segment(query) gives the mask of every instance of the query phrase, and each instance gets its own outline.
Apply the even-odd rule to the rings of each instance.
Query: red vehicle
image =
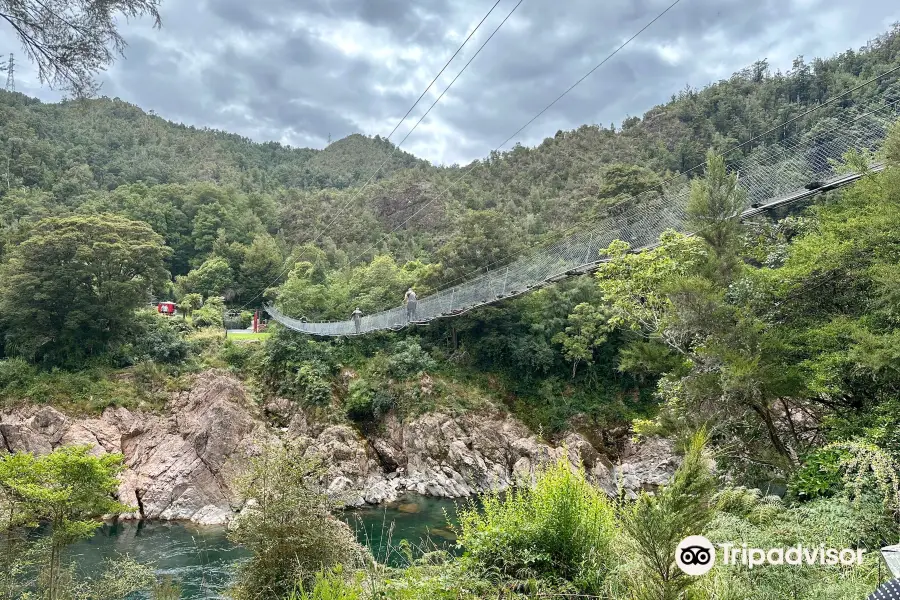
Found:
[[[176,304],[173,302],[166,301],[164,302],[159,302],[157,308],[159,313],[169,315],[173,315],[176,310]]]

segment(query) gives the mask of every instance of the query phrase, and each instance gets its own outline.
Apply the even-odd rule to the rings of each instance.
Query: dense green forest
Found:
[[[307,486],[303,453],[281,448],[254,466],[246,491],[267,480],[266,511],[249,513],[234,534],[256,557],[242,566],[235,597],[256,599],[263,588],[285,598],[471,598],[553,593],[652,599],[781,598],[789,585],[795,599],[862,597],[875,586],[878,557],[872,551],[861,567],[721,569],[708,578],[686,579],[670,563],[671,547],[687,534],[705,530],[715,540],[748,539],[762,545],[805,543],[874,548],[898,540],[900,420],[900,126],[895,126],[881,152],[887,169],[787,214],[742,224],[731,217],[741,195],[722,152],[774,127],[760,144],[811,129],[852,103],[900,100],[897,78],[885,78],[783,128],[775,126],[900,64],[900,26],[864,48],[808,63],[798,57],[789,73],[772,73],[765,62],[700,90],[687,90],[620,127],[587,126],[477,161],[469,177],[451,187],[462,166],[437,167],[395,150],[387,140],[354,135],[320,150],[299,150],[176,125],[117,100],[101,99],[46,105],[17,94],[0,93],[0,142],[7,159],[0,199],[0,398],[7,407],[34,401],[90,414],[113,404],[160,411],[185,374],[212,367],[229,369],[247,382],[260,400],[285,397],[321,419],[351,424],[363,432],[378,427],[388,413],[404,418],[437,409],[458,413],[484,407],[511,412],[550,439],[571,429],[594,432],[591,440],[614,451],[613,432],[674,438],[685,461],[670,486],[627,503],[613,500],[564,467],[546,469],[533,489],[487,499],[483,510],[464,513],[458,536],[465,556],[428,555],[399,573],[372,566],[342,531],[308,527],[326,518],[330,501]],[[369,312],[396,305],[412,284],[421,294],[530,247],[699,163],[706,167],[693,181],[688,217],[705,226],[695,238],[667,231],[656,248],[634,254],[622,241],[613,243],[599,272],[419,329],[344,340],[317,340],[275,327],[262,343],[242,343],[221,338],[225,311],[275,300],[289,313],[311,319],[345,318],[356,305]],[[13,454],[0,460],[0,493],[22,501],[23,519],[42,518],[41,486]],[[85,463],[107,486],[119,467],[114,457],[102,466],[73,451],[39,467],[63,480],[67,463]],[[181,316],[167,319],[146,309],[151,296],[177,300]],[[784,498],[762,497],[760,481],[785,487]],[[360,186],[387,157],[386,170],[363,190]],[[64,518],[84,522],[90,507]],[[861,169],[849,155],[845,169]]]

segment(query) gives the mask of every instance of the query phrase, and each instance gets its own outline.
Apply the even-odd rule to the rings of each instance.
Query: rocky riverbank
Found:
[[[512,417],[498,413],[483,413],[455,416],[432,412],[405,423],[389,416],[378,432],[364,436],[349,425],[311,422],[295,405],[286,401],[269,402],[265,412],[277,414],[286,427],[271,427],[240,381],[225,373],[212,371],[195,376],[189,390],[174,394],[164,416],[110,407],[98,418],[72,418],[51,407],[28,407],[0,413],[0,435],[6,451],[48,452],[63,444],[90,444],[96,453],[122,452],[127,468],[123,475],[118,499],[139,509],[127,518],[187,520],[203,524],[226,523],[243,505],[230,483],[247,459],[266,441],[293,440],[323,458],[328,470],[328,489],[355,506],[393,501],[408,491],[438,497],[458,498],[507,487],[518,479],[532,479],[535,467],[565,456],[573,464],[583,464],[591,479],[612,494],[620,484],[628,493],[657,486],[669,478],[678,464],[667,440],[655,439],[637,445],[625,440],[615,458],[599,452],[582,433],[571,432],[556,444],[548,443]]]

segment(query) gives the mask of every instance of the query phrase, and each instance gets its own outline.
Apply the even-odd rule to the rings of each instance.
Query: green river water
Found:
[[[208,599],[221,598],[231,579],[234,565],[247,556],[247,552],[228,541],[224,527],[195,526],[190,523],[152,522],[123,522],[104,526],[89,540],[76,544],[72,549],[75,560],[85,573],[109,558],[125,554],[142,563],[152,565],[158,574],[169,574],[181,583],[184,599]],[[396,565],[404,560],[396,547],[405,539],[415,549],[441,547],[453,551],[453,534],[447,527],[445,512],[454,520],[457,504],[450,500],[408,496],[400,502],[382,507],[347,511],[341,515],[356,533],[359,541],[369,546],[378,561]]]

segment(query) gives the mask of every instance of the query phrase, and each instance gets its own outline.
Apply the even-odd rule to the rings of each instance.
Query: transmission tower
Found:
[[[11,92],[15,92],[14,69],[15,66],[14,61],[14,55],[10,53],[6,69],[7,73],[6,85],[5,87],[6,91]]]

